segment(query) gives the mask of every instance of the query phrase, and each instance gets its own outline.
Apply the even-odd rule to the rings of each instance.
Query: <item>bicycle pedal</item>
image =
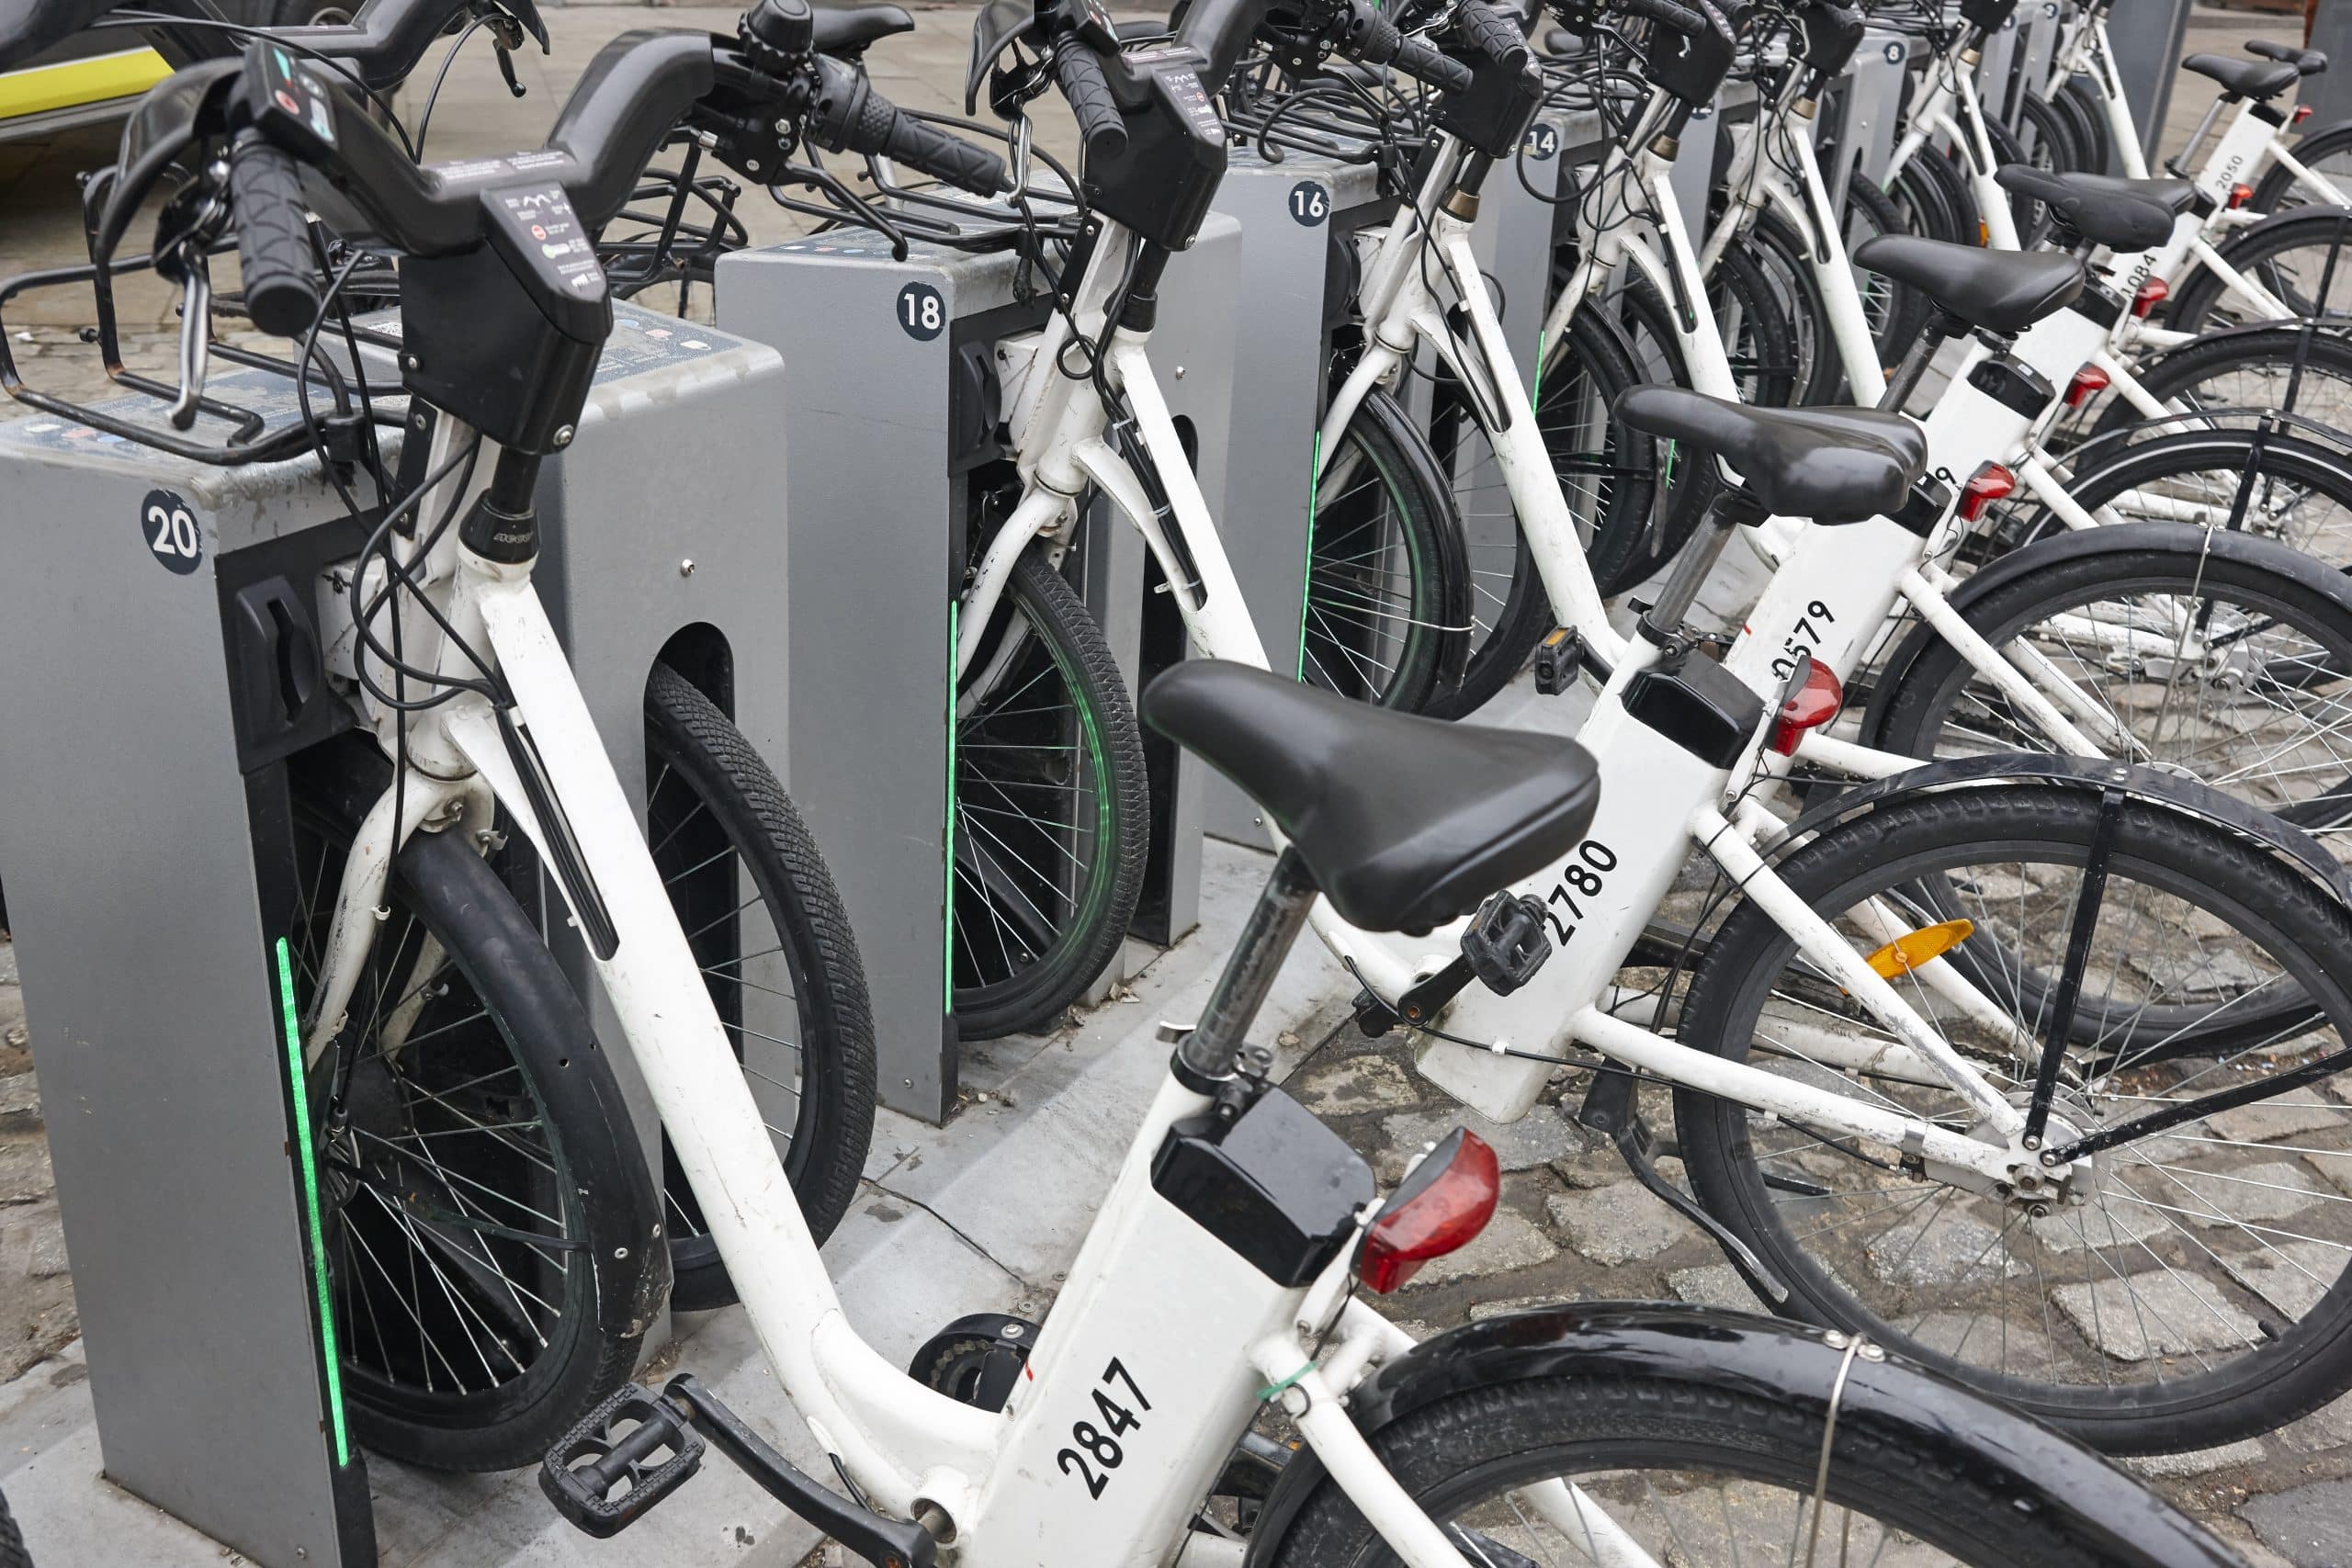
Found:
[[[1543,903],[1534,897],[1497,892],[1483,903],[1460,936],[1460,950],[1476,978],[1498,995],[1508,996],[1530,981],[1551,954]]]
[[[619,1388],[548,1450],[540,1471],[541,1488],[560,1513],[589,1536],[606,1540],[635,1522],[696,1472],[705,1455],[705,1440],[668,1401],[644,1387],[631,1383]]]
[[[1538,646],[1533,658],[1533,679],[1537,694],[1549,696],[1561,694],[1575,688],[1585,649],[1581,633],[1575,628],[1560,627],[1548,634]]]

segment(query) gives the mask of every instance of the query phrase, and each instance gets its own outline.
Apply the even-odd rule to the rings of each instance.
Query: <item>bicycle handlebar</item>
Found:
[[[1707,22],[1699,13],[1670,0],[1611,0],[1615,8],[1627,16],[1651,20],[1672,30],[1695,38],[1707,28]]]
[[[296,339],[307,333],[317,317],[322,299],[313,273],[298,170],[291,157],[249,129],[233,139],[230,158],[230,188],[236,216],[245,308],[256,326],[275,335]]]
[[[1091,160],[1106,161],[1123,156],[1128,145],[1128,133],[1100,60],[1081,38],[1068,36],[1055,49],[1053,62],[1054,75],[1075,115],[1086,152]]]
[[[1004,188],[1004,165],[998,156],[908,115],[874,89],[863,73],[827,57],[817,56],[822,87],[809,108],[808,135],[829,150],[888,157],[974,194],[990,197]]]
[[[1384,15],[1364,6],[1353,6],[1348,28],[1347,51],[1356,59],[1372,65],[1392,65],[1404,73],[1442,91],[1464,92],[1474,82],[1474,72],[1419,38],[1404,33]]]
[[[1522,26],[1483,0],[1457,0],[1457,26],[1464,42],[1507,70],[1516,72],[1524,69],[1532,57]]]

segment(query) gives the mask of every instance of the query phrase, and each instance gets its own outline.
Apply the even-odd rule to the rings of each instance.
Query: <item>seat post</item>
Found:
[[[1875,407],[1880,412],[1900,413],[1943,344],[1967,328],[1939,308],[1932,310],[1926,331],[1888,378],[1884,392]]]
[[[1198,1023],[1178,1044],[1174,1067],[1187,1086],[1206,1092],[1233,1075],[1249,1029],[1289,952],[1304,927],[1318,890],[1301,856],[1285,847],[1231,953]]]
[[[1680,552],[1656,602],[1642,613],[1637,627],[1644,637],[1666,650],[1666,663],[1676,663],[1689,650],[1682,630],[1683,621],[1727,542],[1733,527],[1740,524],[1760,524],[1767,516],[1760,505],[1742,487],[1726,483],[1715,497],[1701,525]]]

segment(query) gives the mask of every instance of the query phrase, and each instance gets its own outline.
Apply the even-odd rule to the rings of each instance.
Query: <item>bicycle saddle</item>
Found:
[[[2026,164],[2003,164],[1996,177],[2002,188],[2031,197],[2050,207],[2062,225],[2093,243],[2119,252],[2137,252],[2163,243],[2173,232],[2174,214],[2164,205],[2136,194],[2105,188],[2107,183],[2091,176],[2049,172]]]
[[[1640,384],[1617,395],[1612,415],[1634,430],[1686,445],[1702,454],[1714,456],[1738,472],[1748,494],[1772,514],[1804,518],[1826,525],[1857,522],[1899,510],[1926,467],[1928,441],[1922,429],[1906,416],[1858,408],[1763,409],[1670,386]]]
[[[909,13],[897,5],[853,6],[813,3],[812,46],[817,52],[853,61],[860,57],[867,47],[884,38],[913,30],[916,25]]]
[[[2176,216],[2188,211],[2198,200],[2197,186],[2188,179],[2157,177],[2141,178],[2079,173],[2065,176],[2076,188],[2086,192],[2128,196],[2164,207]]]
[[[2216,81],[2229,95],[2266,101],[2297,82],[2302,73],[2296,62],[2243,60],[2202,51],[2183,59],[2182,68]]]
[[[1335,909],[1351,923],[1370,931],[1427,931],[1473,910],[1487,896],[1553,863],[1574,849],[1591,822],[1600,796],[1596,762],[1584,749],[1554,736],[1451,723],[1375,708],[1237,662],[1193,659],[1161,674],[1144,692],[1139,713],[1155,730],[1203,758],[1242,789],[1282,830]]]
[[[2297,47],[2267,39],[2247,39],[2243,46],[2250,52],[2273,61],[2294,64],[2301,74],[2306,76],[2324,73],[2328,67],[2328,56],[2323,51]]]
[[[2074,301],[2085,287],[2087,276],[2080,263],[2064,254],[2006,252],[1908,235],[1881,234],[1863,242],[1851,253],[1854,264],[1918,288],[1944,311],[1978,329],[2012,335]]]

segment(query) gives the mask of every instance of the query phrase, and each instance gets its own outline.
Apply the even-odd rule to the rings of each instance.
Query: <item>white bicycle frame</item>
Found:
[[[538,817],[489,698],[471,693],[408,715],[364,696],[354,700],[389,753],[404,739],[401,823],[394,829],[390,789],[358,830],[349,854],[304,1039],[313,1059],[334,1038],[372,945],[394,849],[412,830],[486,832],[500,805],[552,866],[573,845],[616,940],[590,956],[771,1366],[813,1437],[881,1511],[926,1522],[965,1568],[1057,1568],[1077,1561],[1126,1568],[1239,1563],[1240,1544],[1187,1530],[1201,1498],[1256,1412],[1267,1384],[1282,1384],[1306,1442],[1411,1568],[1470,1568],[1388,1472],[1342,1408],[1348,1389],[1414,1342],[1350,1294],[1351,1247],[1309,1288],[1281,1288],[1156,1193],[1150,1166],[1170,1125],[1208,1111],[1212,1101],[1170,1077],[1161,1085],[1007,1408],[988,1412],[936,1393],[885,1360],[851,1328],[676,919],[647,845],[531,582],[531,565],[488,561],[446,529],[427,553],[402,540],[413,576],[457,635],[447,638],[415,598],[385,594],[370,628],[382,637],[397,614],[407,660],[447,675],[499,673],[515,701],[508,717],[535,758],[563,821]],[[1657,1567],[1577,1491],[1555,1481],[1522,1489],[1520,1499],[1632,1568]],[[322,588],[335,669],[351,671],[356,643],[340,587]],[[463,424],[443,419],[432,438],[436,468],[474,438]],[[421,514],[440,515],[471,499],[446,478],[421,500]],[[1138,1418],[1106,1441],[1097,1392]],[[375,600],[387,572],[369,561],[361,592]],[[350,581],[350,562],[322,579]]]

